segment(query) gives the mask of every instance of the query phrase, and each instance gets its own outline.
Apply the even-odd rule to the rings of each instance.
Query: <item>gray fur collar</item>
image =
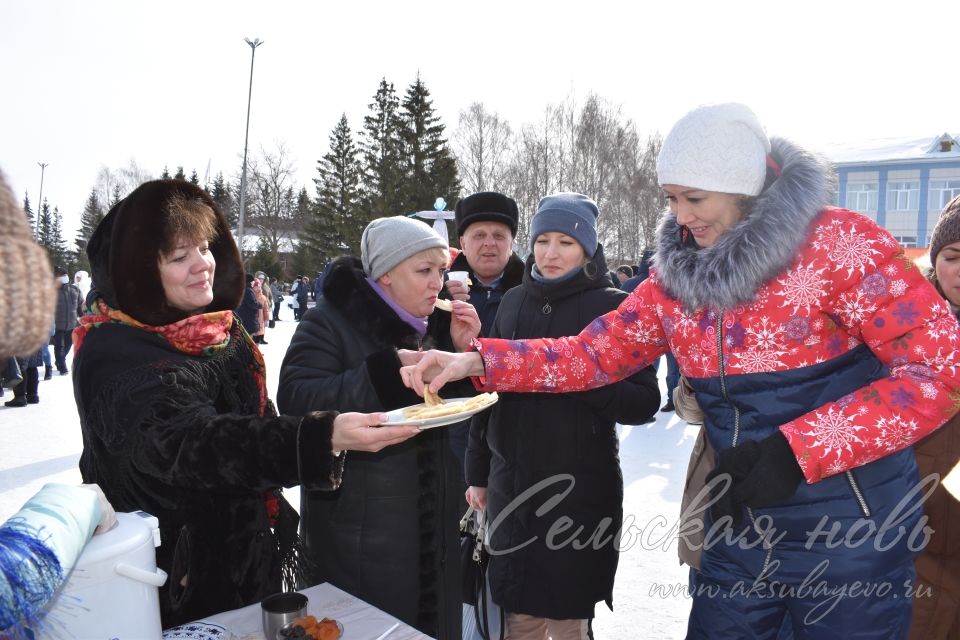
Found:
[[[806,240],[809,225],[823,208],[832,203],[834,189],[833,173],[828,162],[783,139],[772,138],[772,153],[781,166],[781,177],[757,198],[750,214],[743,221],[731,228],[711,247],[699,248],[693,242],[681,243],[681,227],[669,212],[664,214],[657,232],[657,251],[653,260],[659,282],[667,294],[677,299],[690,311],[706,307],[718,310],[727,310],[751,301],[757,290],[790,265]]]

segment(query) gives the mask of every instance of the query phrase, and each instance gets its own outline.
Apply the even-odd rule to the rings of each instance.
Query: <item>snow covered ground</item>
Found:
[[[657,422],[639,426],[624,426],[620,428],[621,456],[625,485],[625,530],[614,596],[614,612],[599,604],[594,627],[596,638],[623,640],[683,638],[691,601],[676,588],[686,584],[688,569],[678,564],[675,532],[670,531],[677,518],[686,465],[697,432],[672,413],[657,413]],[[70,376],[55,375],[51,381],[40,381],[40,404],[19,408],[0,408],[0,522],[18,510],[19,506],[47,482],[80,483],[77,466],[82,445]],[[262,347],[266,360],[270,395],[275,398],[281,360],[296,327],[291,310],[284,305],[276,329],[267,331],[268,345]],[[300,503],[297,489],[285,491],[292,505]],[[665,367],[660,370],[661,391],[665,390],[663,377]],[[13,395],[7,391],[2,400],[9,400]]]

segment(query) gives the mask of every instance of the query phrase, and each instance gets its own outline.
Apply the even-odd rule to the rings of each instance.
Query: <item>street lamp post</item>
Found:
[[[39,216],[41,212],[42,204],[42,194],[45,170],[45,168],[50,163],[44,163],[38,162],[38,164],[41,168],[41,180],[40,187],[39,196],[37,204],[37,214],[35,218],[36,222],[39,223]],[[34,238],[36,238],[36,224],[34,230]]]
[[[255,51],[263,42],[257,38],[252,41],[248,38],[244,38],[245,42],[251,47],[251,62],[246,123],[244,150],[241,178],[241,184],[240,205],[238,227],[238,243],[242,258],[243,252],[244,227],[245,211],[246,187],[246,175],[248,142],[251,100],[252,96],[252,85]]]

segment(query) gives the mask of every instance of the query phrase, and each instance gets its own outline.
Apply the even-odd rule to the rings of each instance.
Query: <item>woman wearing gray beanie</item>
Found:
[[[911,622],[911,598],[890,596],[914,584],[913,560],[924,537],[913,444],[957,414],[959,329],[948,307],[888,232],[863,215],[833,206],[833,173],[830,165],[784,138],[769,138],[753,112],[741,103],[700,106],[683,116],[664,139],[656,170],[669,208],[659,224],[653,272],[617,310],[593,321],[577,337],[524,341],[479,339],[476,354],[429,354],[403,375],[418,389],[427,375],[433,389],[464,374],[482,376],[483,390],[526,392],[593,389],[624,378],[670,349],[705,415],[704,433],[717,453],[717,470],[708,478],[712,504],[700,504],[707,533],[699,571],[692,572],[688,638],[775,638],[782,624],[790,624],[795,638],[906,638]],[[523,353],[518,370],[495,366],[511,353]],[[896,520],[899,537],[878,525]]]
[[[492,546],[517,550],[489,558],[488,575],[494,601],[504,609],[509,637],[516,640],[550,637],[558,639],[585,637],[597,602],[611,606],[618,555],[617,540],[611,535],[584,548],[574,545],[551,545],[549,530],[560,518],[569,518],[587,531],[596,531],[606,522],[623,522],[622,487],[615,423],[641,424],[658,410],[660,396],[653,367],[647,367],[605,388],[577,394],[561,394],[541,397],[506,392],[492,409],[473,418],[466,458],[467,502],[476,509],[487,508],[486,521],[500,523],[490,529]],[[531,224],[531,249],[521,285],[504,294],[490,337],[533,338],[565,336],[582,330],[591,319],[615,309],[628,296],[612,282],[595,228],[599,210],[593,200],[579,193],[559,193],[542,198]],[[545,519],[534,516],[537,503],[516,498],[560,474],[571,478],[571,488]]]
[[[472,305],[455,300],[452,312],[434,310],[449,257],[447,244],[428,224],[399,216],[373,220],[363,231],[360,257],[342,256],[328,267],[316,307],[305,313],[287,351],[280,374],[277,403],[285,414],[306,407],[330,407],[345,411],[389,411],[423,401],[403,385],[398,371],[421,347],[463,351],[479,332],[480,322]],[[461,610],[458,553],[460,496],[450,488],[463,484],[445,428],[431,429],[384,454],[349,453],[343,471],[350,479],[335,493],[304,491],[301,495],[302,530],[310,556],[318,568],[316,581],[328,581],[434,637],[460,640]],[[468,383],[444,391],[446,398],[476,395]]]

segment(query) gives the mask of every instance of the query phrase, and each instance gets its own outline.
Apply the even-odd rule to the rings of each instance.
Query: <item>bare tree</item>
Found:
[[[466,193],[473,193],[481,191],[503,191],[507,182],[507,157],[511,150],[513,134],[508,123],[500,118],[496,112],[489,112],[481,102],[474,102],[465,110],[460,112],[458,127],[454,134],[453,145],[461,180]]]
[[[126,196],[141,184],[154,178],[153,174],[139,165],[134,159],[130,158],[126,166],[116,169],[112,169],[104,165],[100,168],[93,188],[99,201],[110,206],[117,200]]]
[[[248,162],[249,183],[248,204],[247,212],[250,216],[250,227],[258,230],[260,246],[273,253],[288,251],[297,240],[297,231],[300,223],[297,204],[297,188],[294,184],[295,167],[283,143],[278,143],[272,152],[261,147],[259,156]]]

